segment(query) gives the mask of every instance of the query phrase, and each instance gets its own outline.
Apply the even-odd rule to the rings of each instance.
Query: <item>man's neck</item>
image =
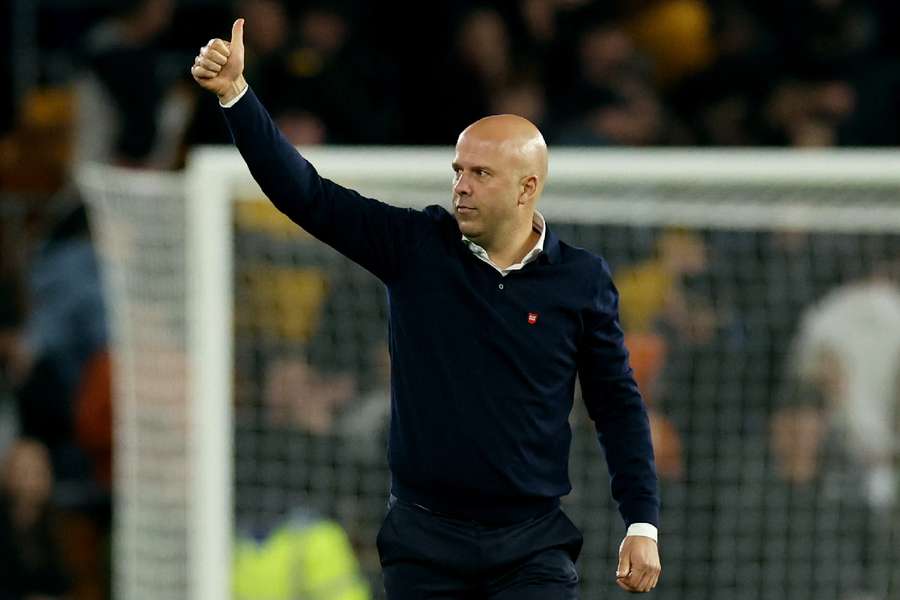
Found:
[[[502,234],[497,237],[499,244],[490,246],[483,246],[493,263],[502,269],[521,262],[537,243],[540,237],[540,233],[534,230],[533,219],[533,214],[525,226],[519,226],[512,232],[506,235]]]

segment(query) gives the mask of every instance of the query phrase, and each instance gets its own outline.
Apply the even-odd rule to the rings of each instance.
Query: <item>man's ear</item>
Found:
[[[522,205],[532,200],[536,195],[538,188],[538,179],[536,175],[529,175],[521,179],[520,184],[520,193],[518,199],[518,203]]]

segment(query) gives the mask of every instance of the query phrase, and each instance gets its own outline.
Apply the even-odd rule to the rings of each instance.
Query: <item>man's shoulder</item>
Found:
[[[590,250],[564,242],[559,240],[557,250],[558,256],[557,263],[563,270],[565,278],[569,281],[577,281],[577,288],[585,295],[580,297],[588,298],[592,305],[599,300],[605,305],[608,301],[608,296],[614,285],[610,268],[603,256]]]
[[[451,215],[447,209],[439,205],[429,205],[424,208],[416,211],[419,215],[419,220],[422,225],[431,229],[437,235],[454,239],[459,235],[459,229],[455,218]]]
[[[602,255],[587,249],[560,241],[558,248],[559,257],[558,263],[566,272],[565,278],[576,286],[578,292],[572,296],[583,301],[590,312],[606,316],[615,311],[617,293],[609,265]]]
[[[452,243],[459,240],[461,235],[455,218],[443,207],[439,205],[429,205],[422,208],[398,205],[387,205],[394,212],[394,216],[402,220],[404,227],[410,233],[410,239],[414,241],[413,246],[422,251],[428,252],[437,250],[435,244],[443,248]],[[390,242],[396,240],[386,240]]]
[[[427,206],[421,210],[422,214],[430,220],[438,224],[445,225],[449,223],[455,224],[455,220],[448,210],[442,206],[434,204]]]
[[[599,254],[581,247],[559,240],[558,244],[559,246],[558,250],[561,264],[570,265],[577,269],[610,277],[610,270],[608,264],[604,258]]]

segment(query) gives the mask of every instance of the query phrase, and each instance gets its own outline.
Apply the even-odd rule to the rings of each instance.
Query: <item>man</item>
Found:
[[[175,8],[175,0],[125,0],[115,3],[115,14],[102,21],[87,33],[84,43],[85,70],[76,77],[77,113],[74,156],[80,162],[111,162],[143,168],[174,168],[178,160],[178,153],[191,108],[189,98],[176,74],[164,68],[166,62],[160,54],[159,40],[171,26]]]
[[[819,434],[799,440],[797,434],[782,442],[785,467],[801,464],[810,465],[808,478],[814,474],[819,446],[826,431],[824,425],[833,426],[858,468],[858,474],[864,483],[862,492],[872,508],[885,513],[898,502],[898,479],[895,464],[897,454],[898,414],[900,393],[900,287],[887,274],[841,285],[804,311],[794,346],[792,367],[800,383],[822,394],[826,408],[818,411]],[[796,418],[796,406],[778,412],[782,431],[790,432],[789,419]]]
[[[576,559],[582,544],[581,535],[559,508],[559,498],[570,491],[567,468],[571,432],[568,422],[577,374],[609,466],[612,490],[628,530],[620,549],[617,582],[625,590],[645,592],[655,587],[660,569],[656,541],[659,501],[646,411],[632,376],[617,319],[617,295],[607,267],[600,258],[561,242],[535,210],[547,173],[547,151],[542,136],[530,122],[507,114],[477,121],[459,136],[454,162],[453,215],[435,205],[420,211],[389,206],[322,179],[281,135],[243,77],[243,19],[235,21],[230,44],[216,38],[203,47],[191,69],[196,82],[217,95],[236,144],[258,183],[276,206],[307,231],[366,268],[386,284],[390,300],[391,406],[390,461],[392,476],[392,504],[377,539],[387,593],[391,600],[412,598],[577,599]]]

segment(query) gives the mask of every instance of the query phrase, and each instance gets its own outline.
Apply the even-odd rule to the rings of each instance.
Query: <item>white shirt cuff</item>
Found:
[[[658,543],[658,528],[648,523],[633,523],[627,528],[626,536],[638,536],[649,537]]]
[[[224,103],[219,103],[222,108],[230,108],[236,104],[246,94],[249,89],[249,85],[247,85],[238,95],[227,103],[223,104]]]

